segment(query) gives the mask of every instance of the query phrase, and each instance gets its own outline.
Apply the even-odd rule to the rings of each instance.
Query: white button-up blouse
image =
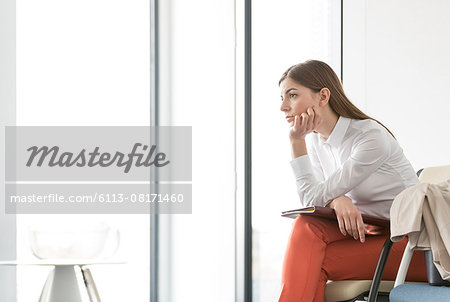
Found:
[[[360,120],[347,118],[340,116],[332,132],[326,141],[317,133],[311,133],[306,136],[307,154],[294,159],[290,162],[295,176],[297,189],[302,206],[325,206],[334,199],[344,195],[350,197],[361,213],[389,218],[389,210],[395,196],[408,187],[419,183],[418,178],[412,166],[403,153],[402,149],[398,143],[385,128],[375,121],[370,119]]]

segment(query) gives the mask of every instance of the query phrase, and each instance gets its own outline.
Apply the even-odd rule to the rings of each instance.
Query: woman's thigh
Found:
[[[387,236],[367,236],[364,243],[351,239],[336,241],[327,245],[324,262],[322,268],[327,276],[328,280],[365,279],[372,279],[375,271],[376,267],[382,248]],[[382,279],[387,280],[395,280],[398,268],[407,242],[407,238],[393,244],[384,270]],[[426,281],[426,272],[423,251],[416,251],[413,256],[407,276],[407,281]]]

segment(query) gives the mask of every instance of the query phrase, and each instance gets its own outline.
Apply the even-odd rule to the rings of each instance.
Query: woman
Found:
[[[293,159],[291,164],[296,180],[297,189],[302,206],[327,206],[335,209],[337,221],[328,220],[310,216],[299,216],[294,222],[284,258],[281,289],[279,302],[296,301],[323,301],[325,284],[329,280],[362,279],[372,279],[381,249],[388,233],[380,235],[367,235],[361,213],[388,218],[391,204],[396,195],[408,187],[418,183],[418,178],[394,136],[383,124],[365,114],[349,101],[336,74],[325,62],[311,60],[290,67],[282,76],[279,82],[282,102],[281,108],[290,124],[290,138]],[[407,240],[405,239],[393,245],[383,276],[383,280],[394,280]],[[427,281],[423,253],[415,252],[406,280]]]

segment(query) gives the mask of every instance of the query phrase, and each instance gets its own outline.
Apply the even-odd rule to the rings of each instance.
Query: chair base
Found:
[[[349,300],[341,301],[338,302],[349,302],[366,301],[368,300],[369,292],[370,291],[366,291],[353,299]],[[376,300],[378,302],[389,302],[389,292],[378,292]]]

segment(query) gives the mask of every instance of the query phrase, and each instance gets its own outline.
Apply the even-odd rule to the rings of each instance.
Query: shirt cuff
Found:
[[[291,162],[290,163],[296,178],[300,178],[310,174],[313,174],[312,165],[310,160],[308,154],[306,154],[291,160]]]

